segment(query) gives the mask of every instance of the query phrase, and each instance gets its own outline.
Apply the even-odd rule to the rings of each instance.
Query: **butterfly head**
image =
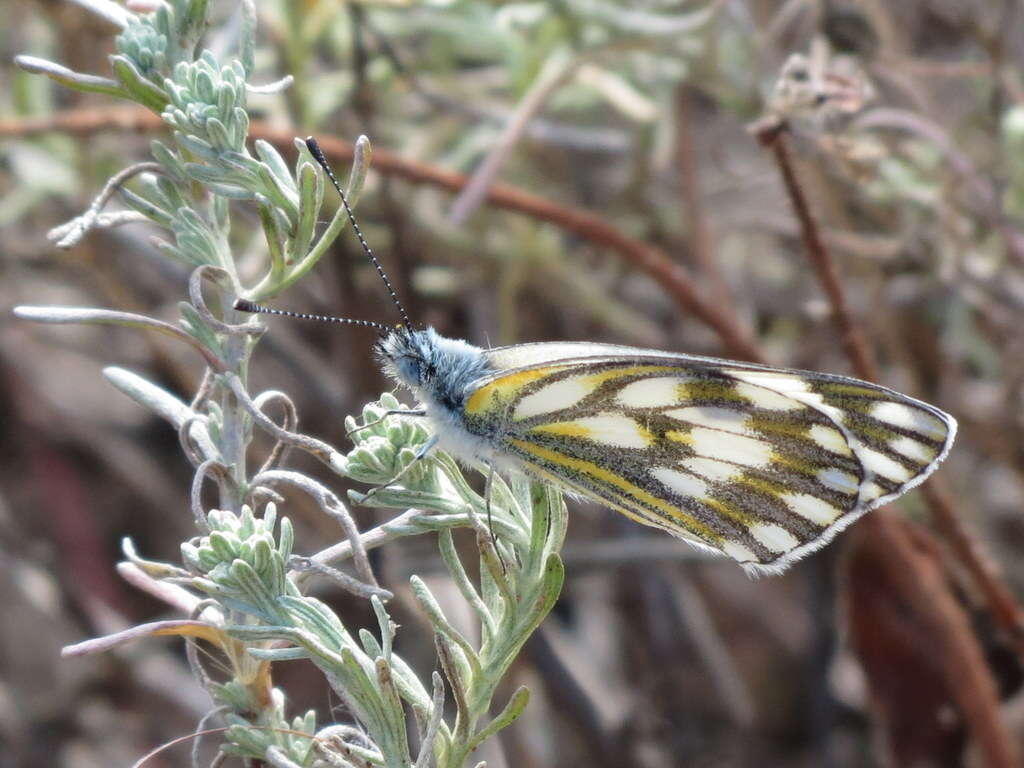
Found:
[[[490,372],[490,366],[482,350],[463,341],[444,337],[431,328],[416,330],[403,325],[395,328],[381,338],[374,347],[374,351],[385,373],[397,383],[408,388],[427,405],[434,403],[451,408],[461,408],[468,386]]]

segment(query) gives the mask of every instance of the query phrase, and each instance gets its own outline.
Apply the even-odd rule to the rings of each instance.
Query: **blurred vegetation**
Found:
[[[1000,742],[1021,743],[1021,622],[1014,596],[1024,593],[1024,332],[1024,10],[1013,0],[878,2],[657,2],[282,2],[261,2],[252,80],[264,83],[296,78],[284,91],[248,94],[252,134],[295,161],[292,137],[316,134],[339,169],[353,160],[348,137],[368,134],[376,152],[358,210],[363,229],[417,320],[480,344],[553,339],[595,339],[838,372],[855,370],[811,261],[774,155],[747,127],[766,116],[786,122],[785,144],[882,383],[933,402],[959,419],[961,434],[939,477],[944,491],[914,492],[891,507],[902,546],[866,520],[782,577],[753,582],[731,563],[699,559],[686,546],[600,510],[571,502],[563,598],[510,672],[502,702],[522,683],[533,690],[529,708],[481,758],[493,766],[990,765]],[[155,559],[177,560],[179,542],[192,536],[188,471],[173,431],[107,387],[99,371],[108,362],[141,371],[187,398],[203,374],[192,354],[158,337],[118,328],[44,328],[5,315],[0,328],[4,429],[0,524],[5,621],[0,629],[0,734],[13,765],[128,765],[155,744],[189,733],[211,706],[176,645],[151,639],[114,655],[58,661],[60,646],[164,616],[165,607],[119,581],[113,568],[124,535]],[[9,66],[0,71],[0,288],[3,304],[104,306],[174,319],[190,270],[163,257],[146,225],[99,227],[64,252],[43,235],[84,211],[110,175],[149,157],[150,140],[167,135],[159,119],[102,93],[79,93]],[[382,389],[366,330],[274,324],[251,375],[258,384],[289,392],[309,434],[347,446],[343,420]],[[9,3],[0,41],[7,59],[26,53],[109,79],[115,27],[70,2]],[[279,302],[291,308],[393,322],[393,308],[349,232]],[[397,623],[424,628],[407,577],[419,573],[448,611],[458,600],[432,542],[415,536],[376,551],[374,563]],[[289,696],[289,718],[314,708],[321,723],[348,719],[311,667],[293,663],[275,675]],[[933,595],[948,600],[984,670],[958,676],[929,623]],[[254,279],[267,256],[257,206],[243,202],[230,237],[243,274]],[[298,551],[316,551],[340,536],[307,499],[287,497]],[[235,50],[245,20],[232,4],[216,4],[202,45],[219,55]],[[316,594],[354,626],[377,626],[365,600],[321,586]],[[427,643],[398,650],[428,680],[435,650]],[[907,553],[907,573],[932,577],[917,597],[889,552]],[[380,523],[382,511],[354,508],[361,529]],[[190,747],[180,746],[159,759],[187,765]],[[986,697],[999,701],[1001,723],[992,719]]]

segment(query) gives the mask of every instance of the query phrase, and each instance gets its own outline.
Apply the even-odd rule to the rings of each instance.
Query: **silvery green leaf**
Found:
[[[250,541],[243,541],[238,552],[237,558],[245,562],[252,567],[262,581],[264,576],[260,569],[256,568],[254,549]]]
[[[189,100],[189,91],[171,78],[165,78],[163,85],[170,99],[170,103],[162,115],[164,121],[173,126],[184,129],[188,124],[188,120],[183,110],[187,107]]]
[[[293,222],[288,216],[284,210],[276,206],[272,206],[270,209],[271,214],[274,218],[278,229],[282,234],[282,236],[286,236],[286,233],[291,233],[294,228]]]
[[[249,655],[262,660],[273,661],[282,661],[303,660],[311,658],[309,652],[304,648],[299,647],[285,648],[276,648],[272,649],[253,647],[248,647],[246,650]]]
[[[525,709],[529,701],[530,695],[529,689],[521,685],[513,694],[504,708],[488,725],[476,734],[470,742],[470,751],[476,748],[486,740],[490,738],[516,720]]]
[[[219,151],[228,150],[237,150],[237,145],[227,128],[221,120],[213,117],[206,120],[205,126],[208,136],[212,143]]]
[[[469,679],[473,677],[479,678],[482,673],[480,658],[466,637],[453,626],[445,616],[439,604],[422,579],[415,575],[410,578],[410,586],[414,597],[426,615],[436,633],[451,641],[454,645],[452,657],[459,666],[463,678]]]
[[[219,160],[219,152],[210,144],[204,140],[187,133],[185,133],[180,130],[174,132],[175,141],[185,149],[195,154],[211,163],[217,163]]]
[[[234,88],[227,84],[221,83],[217,89],[216,96],[216,102],[219,115],[232,115],[234,107],[236,106],[236,93]]]
[[[525,639],[541,622],[547,615],[557,600],[564,582],[564,564],[558,554],[551,554],[547,559],[537,594],[535,603],[527,609],[522,629]]]
[[[185,170],[189,177],[204,184],[210,182],[224,184],[230,184],[239,180],[238,174],[225,171],[218,167],[197,163],[190,162],[184,164]]]
[[[222,363],[194,339],[179,329],[165,322],[137,314],[102,309],[86,308],[24,306],[14,308],[14,314],[23,319],[54,324],[72,324],[113,325],[151,330],[185,342],[201,353],[208,363],[215,367],[223,367]]]
[[[279,227],[277,219],[273,214],[270,206],[263,204],[258,206],[258,211],[268,247],[271,266],[271,274],[277,274],[283,271],[285,266],[282,244],[284,236]]]
[[[209,572],[222,563],[220,556],[210,547],[198,548],[196,561],[199,567],[198,570],[203,573]]]
[[[392,654],[391,659],[393,674],[396,686],[400,694],[404,699],[427,712],[431,703],[430,697],[416,674],[408,664],[397,655]]]
[[[177,35],[174,26],[171,6],[163,3],[157,10],[155,15],[152,20],[155,27],[159,34],[164,37],[177,43]]]
[[[215,229],[219,232],[222,238],[226,240],[230,233],[230,209],[228,201],[219,196],[215,196],[211,202],[211,215]]]
[[[346,192],[350,205],[355,205],[361,196],[365,181],[372,159],[372,146],[367,136],[361,134],[354,144],[353,153],[353,162],[350,171],[348,187]]]
[[[189,254],[189,258],[193,260],[198,264],[219,264],[217,249],[204,237],[188,230],[179,228],[176,220],[175,225],[175,232],[178,245],[181,250]]]
[[[181,189],[169,178],[162,176],[142,176],[140,182],[144,187],[154,183],[157,192],[162,196],[162,201],[158,200],[164,209],[177,215],[179,211],[189,208],[190,204],[183,195]]]
[[[308,250],[315,234],[315,229],[321,204],[323,192],[322,177],[310,163],[302,162],[299,167],[298,174],[299,204],[299,217],[294,235],[289,244],[289,257],[292,262],[296,262],[304,256]]]
[[[253,186],[258,186],[260,179],[259,175],[261,164],[259,161],[245,153],[235,151],[227,148],[219,153],[219,163],[236,171],[239,175],[244,176],[245,180]]]
[[[158,140],[153,140],[150,145],[151,151],[154,157],[164,168],[166,172],[179,182],[185,182],[185,175],[183,161],[179,156],[164,144]]]
[[[211,73],[201,70],[196,73],[194,88],[194,94],[202,101],[208,104],[212,104],[217,103],[217,97],[215,85]]]
[[[120,55],[115,55],[110,57],[111,66],[124,88],[136,101],[158,113],[162,113],[167,105],[168,97],[165,91],[141,74],[134,63],[124,56]]]
[[[214,331],[207,325],[194,307],[190,303],[182,301],[178,305],[181,316],[180,322],[185,331],[206,347],[219,356],[222,352],[220,340]]]
[[[239,34],[240,42],[239,58],[247,78],[253,72],[255,65],[255,41],[257,21],[257,15],[254,0],[241,0],[241,29]]]
[[[289,518],[283,517],[281,520],[278,538],[278,553],[281,558],[286,561],[291,556],[294,543],[294,529]]]
[[[94,14],[106,20],[112,24],[122,29],[126,28],[132,16],[125,8],[120,5],[109,0],[73,0],[76,4],[88,10]]]
[[[207,239],[213,244],[213,236],[205,219],[198,213],[194,209],[186,207],[178,210],[178,214],[175,220],[177,231],[183,234],[190,234],[200,238]]]
[[[179,248],[174,244],[159,238],[152,238],[150,241],[154,248],[167,257],[191,267],[199,266],[206,263],[198,259],[196,254]]]
[[[253,544],[251,550],[252,559],[251,563],[254,569],[261,577],[265,577],[270,567],[272,556],[270,546],[265,539],[257,539]],[[279,591],[278,590],[275,584],[275,591]]]
[[[291,173],[282,157],[270,143],[262,139],[257,139],[254,144],[257,155],[262,162],[266,164],[282,187],[294,190],[295,185]]]
[[[186,11],[177,21],[176,37],[185,53],[191,55],[202,36],[207,26],[207,12],[208,0],[189,0]]]
[[[283,596],[280,601],[282,608],[288,611],[291,618],[301,626],[310,630],[318,636],[325,639],[330,646],[339,648],[352,642],[351,638],[337,616],[324,604],[315,598],[307,597],[299,598],[287,596]]]
[[[249,116],[246,110],[241,107],[236,106],[233,111],[233,119],[231,123],[232,134],[235,146],[242,146],[249,131]]]
[[[170,213],[149,200],[135,193],[126,187],[122,187],[119,191],[120,196],[124,203],[136,211],[142,214],[160,226],[170,229],[174,220]]]
[[[230,575],[240,590],[240,598],[256,607],[259,614],[269,620],[274,620],[279,614],[279,610],[276,604],[277,595],[271,593],[256,571],[247,563],[240,559],[234,559],[229,566]]]
[[[121,98],[128,98],[128,92],[115,81],[107,78],[75,72],[63,66],[38,57],[19,55],[14,59],[17,66],[28,72],[42,74],[65,86],[78,91],[87,92],[101,93]]]
[[[237,557],[241,542],[235,537],[228,532],[217,530],[213,530],[207,538],[210,547],[221,562],[231,562]]]
[[[204,182],[204,184],[209,191],[217,195],[227,198],[243,200],[249,200],[254,198],[253,192],[250,189],[236,185],[214,182]]]
[[[165,390],[129,371],[116,367],[108,367],[103,370],[104,377],[117,389],[144,407],[171,423],[175,428],[179,428],[189,419],[196,415],[189,406]],[[197,436],[195,426],[199,426],[198,422],[194,422],[192,434],[194,440]],[[217,456],[217,451],[210,445],[209,456]]]
[[[383,657],[383,650],[375,637],[365,628],[359,629],[359,637],[365,652],[372,658],[379,658]]]
[[[283,209],[288,218],[288,224],[284,229],[289,232],[293,229],[291,221],[298,217],[298,198],[297,191],[291,188],[291,178],[284,184],[280,182],[267,165],[260,163],[258,167],[258,176],[263,185],[263,193],[274,202],[275,207]]]

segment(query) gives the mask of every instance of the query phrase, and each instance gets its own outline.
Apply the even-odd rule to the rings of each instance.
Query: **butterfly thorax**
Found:
[[[434,421],[441,422],[447,430],[465,431],[462,414],[466,399],[476,383],[495,372],[482,350],[464,341],[443,337],[432,328],[413,330],[400,327],[381,339],[375,347],[375,352],[386,375],[412,392]]]

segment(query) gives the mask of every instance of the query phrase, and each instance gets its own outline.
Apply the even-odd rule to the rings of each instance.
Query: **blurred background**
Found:
[[[1019,746],[1024,729],[1018,597],[1024,590],[1024,8],[1015,0],[616,2],[610,0],[278,2],[261,2],[256,80],[297,79],[284,93],[251,97],[252,133],[290,151],[290,136],[316,134],[344,173],[357,135],[369,135],[376,154],[358,211],[362,227],[415,320],[481,345],[536,340],[606,341],[842,373],[855,373],[780,174],[776,127],[838,272],[847,307],[887,385],[954,413],[962,429],[936,491],[911,493],[887,510],[896,522],[860,524],[780,577],[751,580],[734,563],[700,558],[684,544],[601,509],[572,501],[564,595],[511,672],[505,694],[526,683],[535,694],[525,714],[485,756],[491,767],[989,765],[999,744]],[[180,640],[150,640],[104,656],[61,661],[60,646],[163,615],[164,607],[120,581],[114,569],[125,535],[149,558],[178,561],[178,544],[193,534],[187,498],[191,474],[173,430],[114,391],[100,375],[108,363],[143,372],[187,400],[203,374],[191,353],[152,335],[116,328],[39,327],[13,320],[7,308],[20,303],[113,307],[173,319],[186,290],[187,271],[162,259],[144,225],[95,231],[67,252],[46,241],[46,231],[82,212],[113,172],[146,158],[160,121],[103,96],[83,95],[7,66],[0,69],[0,547],[0,765],[128,765],[158,743],[189,733],[211,704],[187,671]],[[253,385],[290,393],[305,431],[345,448],[342,419],[387,387],[369,355],[372,332],[275,321],[254,362]],[[108,73],[114,28],[71,2],[21,0],[4,4],[0,53],[46,56],[81,72]],[[395,310],[348,232],[324,261],[277,306],[394,323]],[[403,585],[417,572],[437,594],[452,593],[431,536],[404,539],[376,553],[383,585],[395,590],[400,652],[428,676],[434,651]],[[291,663],[275,675],[297,712],[315,707],[323,721],[346,718],[312,666]],[[907,541],[917,559],[906,568],[954,608],[944,616],[971,662],[959,667],[936,651],[933,593],[899,580]],[[335,525],[298,497],[286,509],[298,528],[297,551],[313,551],[340,537]],[[240,33],[233,3],[221,3],[204,45],[223,56]],[[322,596],[354,627],[374,622],[363,601],[325,590]],[[256,213],[241,206],[233,246],[261,257]],[[182,745],[147,764],[187,765],[190,747]],[[903,549],[883,538],[895,524]],[[355,509],[362,525],[381,513]]]

